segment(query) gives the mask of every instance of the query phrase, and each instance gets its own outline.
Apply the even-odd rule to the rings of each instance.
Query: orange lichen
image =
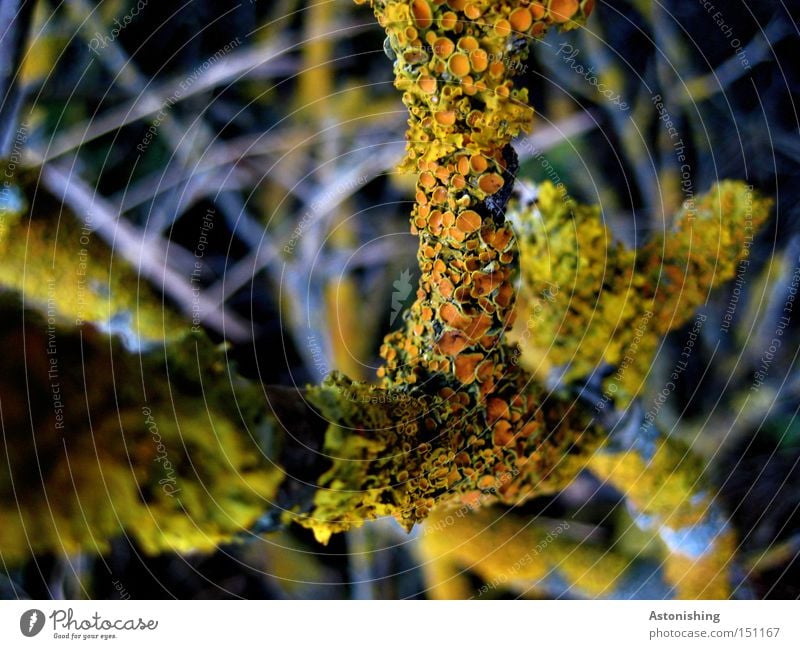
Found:
[[[433,21],[433,13],[429,3],[425,0],[413,0],[411,6],[415,22],[420,29],[428,29],[431,25]]]
[[[565,449],[577,450],[575,430],[586,430],[583,446],[590,449],[598,440],[597,430],[588,426],[579,413],[552,400],[542,409],[541,395],[526,372],[512,362],[516,352],[503,338],[514,319],[514,282],[517,272],[517,247],[512,230],[502,221],[516,163],[510,141],[529,127],[533,113],[527,105],[527,90],[515,87],[514,75],[527,55],[527,42],[518,39],[519,31],[541,35],[557,20],[541,6],[526,1],[470,2],[451,0],[410,7],[408,1],[376,0],[372,4],[397,58],[395,83],[410,113],[404,170],[417,173],[416,205],[411,216],[412,231],[419,236],[420,282],[416,300],[407,314],[404,328],[389,335],[381,348],[383,388],[426,399],[431,385],[440,386],[430,407],[449,434],[440,435],[432,451],[448,458],[447,471],[431,470],[443,486],[464,495],[493,483],[513,469],[518,475],[514,487],[506,486],[497,496],[515,502],[546,489],[556,489],[575,472],[554,469],[572,464],[564,461]],[[401,518],[406,523],[429,511],[436,496],[429,477],[415,483],[421,492]],[[410,23],[419,31],[418,39],[431,45],[428,53],[403,37]],[[579,10],[565,26],[572,29],[581,17]],[[493,405],[490,413],[485,410],[488,398]],[[433,10],[430,25],[426,8]]]
[[[419,84],[421,89],[426,93],[431,94],[435,93],[438,87],[436,80],[432,77],[426,75],[421,77],[420,76]]]
[[[490,173],[481,176],[478,181],[478,184],[481,190],[487,194],[492,195],[496,193],[502,188],[505,183],[502,177],[496,173]]]
[[[575,15],[578,10],[579,6],[578,0],[551,0],[550,5],[550,13],[554,21],[561,23],[568,21]]]
[[[531,27],[533,20],[533,16],[529,10],[522,7],[515,10],[510,14],[509,19],[510,24],[513,29],[518,32],[525,32]]]
[[[468,56],[462,53],[458,53],[451,56],[448,64],[448,68],[451,73],[459,77],[466,76],[470,71],[470,64]]]
[[[456,220],[456,225],[460,230],[466,234],[474,232],[480,228],[481,224],[481,219],[479,214],[472,210],[466,210],[459,215]]]

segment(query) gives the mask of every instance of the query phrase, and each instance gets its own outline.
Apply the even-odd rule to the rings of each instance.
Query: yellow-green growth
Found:
[[[507,406],[500,400],[490,400],[485,413],[467,412],[467,395],[452,393],[447,398],[418,395],[353,382],[336,372],[320,386],[309,388],[303,396],[327,423],[323,453],[332,464],[319,481],[311,512],[286,515],[312,529],[319,540],[325,543],[331,535],[377,517],[392,515],[407,529],[426,518],[437,502],[476,504],[492,502],[518,503],[533,496],[556,492],[570,483],[602,442],[597,430],[569,407],[555,400],[539,412],[540,419],[518,424],[520,433],[513,436],[500,422]]]
[[[571,593],[589,597],[612,597],[621,595],[616,590],[621,580],[632,566],[634,559],[583,538],[586,526],[562,521],[531,520],[498,509],[484,507],[479,509],[438,509],[424,525],[420,546],[431,596],[440,599],[491,597],[508,590],[531,597],[552,596],[555,589],[559,595],[567,584]],[[485,583],[477,588],[459,577],[465,569],[478,576]]]
[[[198,336],[171,345],[166,352],[138,358],[88,327],[81,331],[49,324],[32,312],[21,312],[6,304],[0,335],[0,350],[4,359],[4,379],[0,383],[5,442],[0,452],[0,555],[4,562],[16,563],[33,553],[104,552],[113,538],[127,533],[148,553],[171,551],[209,551],[247,529],[269,508],[283,474],[265,459],[259,443],[265,432],[258,422],[264,407],[260,389],[228,376],[220,351]]]
[[[586,377],[604,362],[619,371],[606,382],[608,392],[626,402],[640,391],[661,338],[671,330],[682,326],[709,297],[713,289],[734,277],[738,264],[749,252],[749,243],[767,219],[771,204],[742,182],[723,181],[702,196],[686,203],[667,230],[654,237],[642,249],[632,250],[616,240],[603,222],[599,207],[580,205],[568,196],[565,189],[546,182],[539,187],[537,201],[529,207],[515,206],[511,216],[520,240],[522,284],[518,304],[519,313],[511,339],[520,344],[523,365],[542,378],[558,367],[567,381]]]
[[[730,596],[729,576],[736,547],[735,535],[718,510],[706,475],[703,461],[687,447],[673,439],[654,436],[650,445],[640,444],[635,448],[623,451],[606,450],[592,456],[587,468],[598,477],[620,491],[634,512],[638,525],[656,533],[664,540],[663,563],[667,580],[675,589],[678,598],[726,598]]]
[[[21,188],[13,187],[18,202],[12,208],[7,202],[0,206],[0,288],[22,293],[25,304],[64,324],[93,324],[108,332],[119,334],[130,348],[140,348],[146,344],[177,339],[188,331],[188,327],[150,288],[145,280],[118,254],[113,254],[105,242],[92,232],[91,219],[86,223],[82,222],[70,211],[40,194],[37,198],[36,214],[31,214]]]

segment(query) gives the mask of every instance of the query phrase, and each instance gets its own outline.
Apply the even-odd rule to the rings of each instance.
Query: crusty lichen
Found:
[[[420,237],[418,258],[421,274],[416,300],[408,312],[405,329],[390,336],[381,350],[386,365],[380,372],[387,386],[422,387],[430,392],[429,378],[446,376],[449,387],[479,401],[504,390],[503,382],[519,395],[526,377],[506,376],[512,350],[501,341],[514,316],[514,279],[517,268],[517,250],[514,235],[503,216],[516,168],[516,158],[509,142],[530,126],[532,115],[526,90],[515,87],[514,77],[526,57],[529,39],[541,36],[551,24],[571,29],[585,19],[592,3],[566,2],[502,2],[452,0],[446,2],[376,0],[371,2],[395,57],[395,82],[410,113],[406,157],[402,168],[417,175],[416,203],[411,216],[412,231]]]
[[[84,224],[70,211],[41,193],[37,198],[37,210],[31,214],[27,193],[30,182],[24,181],[19,185],[11,185],[7,191],[16,197],[15,201],[0,203],[0,289],[22,293],[26,306],[33,307],[62,324],[80,325],[88,323],[120,337],[130,349],[142,349],[148,345],[177,339],[186,334],[190,328],[154,292],[130,265],[111,249],[94,233],[91,218]]]
[[[515,205],[509,212],[520,239],[522,283],[519,298],[521,315],[510,338],[521,346],[521,362],[542,380],[555,370],[564,381],[587,378],[604,365],[619,370],[605,380],[605,392],[623,405],[639,393],[663,335],[686,324],[696,309],[707,301],[712,290],[733,277],[740,262],[748,253],[747,239],[754,237],[769,215],[771,204],[742,182],[724,181],[713,186],[709,192],[685,204],[666,231],[658,234],[640,249],[631,249],[616,240],[603,222],[599,207],[579,205],[567,195],[565,189],[546,182],[539,186],[536,203],[527,206]]]
[[[537,418],[524,422],[499,398],[491,397],[484,411],[469,412],[467,395],[453,392],[432,396],[353,382],[336,372],[320,386],[309,388],[303,396],[327,423],[323,452],[332,464],[318,482],[312,511],[291,513],[289,517],[312,529],[319,540],[325,543],[331,535],[379,516],[393,515],[407,530],[426,517],[437,503],[447,502],[497,502],[516,503],[533,496],[558,491],[572,480],[602,440],[596,430],[568,406],[557,401],[537,410]],[[513,434],[505,425],[496,425],[509,416],[519,431]],[[523,394],[514,400],[524,403],[527,399]]]
[[[394,514],[407,528],[425,517],[436,502],[446,498],[473,499],[500,483],[495,497],[513,502],[560,487],[575,474],[572,457],[596,444],[600,434],[576,408],[545,397],[514,360],[517,352],[502,339],[514,317],[514,280],[517,270],[517,248],[512,229],[504,222],[504,210],[513,180],[515,157],[509,142],[529,125],[531,117],[526,91],[514,87],[513,76],[526,56],[528,36],[541,36],[549,25],[575,26],[588,14],[587,3],[471,2],[430,3],[421,0],[372,3],[396,58],[396,82],[410,113],[405,169],[417,173],[418,185],[411,230],[419,236],[420,285],[403,330],[389,336],[383,346],[382,391],[336,377],[320,388],[309,390],[309,401],[323,401],[321,409],[331,422],[326,435],[326,448],[341,457],[326,474],[313,511],[303,520],[322,539],[369,515]],[[370,395],[380,394],[393,403],[390,407],[350,406],[341,393],[350,393],[369,404]],[[356,439],[342,432],[343,426],[359,431]],[[354,452],[363,466],[351,467]]]
[[[53,325],[35,313],[5,303],[0,328],[0,347],[4,360],[4,379],[0,381],[4,442],[0,452],[0,560],[12,564],[37,553],[105,552],[111,539],[127,533],[147,552],[210,550],[251,526],[270,505],[283,474],[266,460],[259,441],[266,438],[261,388],[229,376],[220,352],[201,337],[189,338],[157,354],[135,357],[88,326],[79,331],[72,327]]]

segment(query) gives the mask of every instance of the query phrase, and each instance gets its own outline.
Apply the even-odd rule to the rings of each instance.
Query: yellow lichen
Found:
[[[29,214],[26,196],[21,188],[14,188],[19,194],[19,204],[13,209],[3,206],[0,234],[0,288],[16,291],[24,295],[25,305],[34,307],[63,324],[92,324],[109,332],[120,335],[129,347],[139,349],[149,344],[178,339],[190,329],[150,288],[145,280],[118,255],[114,254],[92,229],[92,222],[81,224],[72,213],[44,197],[37,198],[37,214]]]
[[[54,324],[5,302],[0,337],[5,379],[0,382],[0,401],[3,405],[4,444],[0,452],[0,559],[13,564],[34,553],[106,552],[112,539],[123,534],[131,535],[147,553],[209,551],[247,529],[270,507],[283,474],[264,458],[259,443],[263,407],[260,388],[230,378],[217,350],[199,336],[186,339],[163,352],[138,358],[89,327],[80,330]]]
[[[420,546],[431,596],[440,599],[474,599],[493,596],[508,590],[530,597],[567,594],[588,597],[625,597],[627,593],[620,589],[620,583],[635,564],[635,559],[582,538],[575,528],[586,527],[564,521],[524,519],[516,515],[489,507],[480,508],[438,509],[423,526]],[[476,587],[461,577],[466,569],[479,577],[484,584]]]
[[[312,529],[319,540],[325,543],[330,535],[378,517],[392,515],[407,529],[425,518],[438,502],[469,502],[489,496],[492,501],[515,503],[537,495],[558,491],[574,479],[600,441],[597,431],[568,407],[555,402],[537,413],[537,417],[522,421],[518,409],[526,408],[530,398],[519,394],[507,402],[500,393],[494,396],[484,414],[468,413],[468,396],[445,388],[440,395],[430,396],[356,383],[335,372],[320,386],[308,388],[303,397],[327,424],[322,452],[332,463],[318,481],[312,511],[290,513],[288,517]],[[571,428],[582,421],[584,429]]]
[[[683,207],[669,228],[638,250],[630,249],[615,240],[603,222],[599,208],[580,205],[567,196],[565,189],[546,182],[539,187],[535,205],[511,209],[511,216],[520,238],[522,282],[516,324],[510,340],[520,343],[523,364],[542,379],[557,367],[565,380],[587,378],[604,363],[618,371],[605,384],[606,393],[624,404],[640,392],[662,336],[686,323],[698,307],[706,302],[711,290],[734,277],[738,264],[749,253],[745,238],[752,238],[768,218],[771,202],[760,197],[744,183],[724,181]]]

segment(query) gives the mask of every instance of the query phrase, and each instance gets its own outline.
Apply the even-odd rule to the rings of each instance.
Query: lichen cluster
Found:
[[[258,441],[266,438],[261,387],[230,377],[217,349],[198,336],[141,359],[125,352],[119,344],[89,327],[52,326],[37,313],[22,310],[4,299],[0,346],[4,362],[4,378],[0,383],[4,440],[0,453],[0,562],[12,565],[35,553],[107,552],[111,540],[126,533],[147,553],[209,551],[251,526],[270,505],[283,474],[265,460]]]
[[[597,370],[616,369],[606,380],[604,390],[621,406],[639,393],[663,336],[687,323],[697,308],[706,303],[712,290],[733,278],[741,261],[748,256],[750,244],[769,214],[772,202],[759,196],[743,182],[725,181],[713,186],[710,191],[686,203],[669,225],[640,248],[632,249],[617,241],[603,221],[599,207],[579,205],[563,189],[547,181],[538,187],[537,201],[530,205],[516,205],[508,211],[520,240],[522,281],[519,296],[520,311],[528,317],[519,318],[510,339],[520,344],[522,363],[542,380],[555,371],[565,381],[588,378]]]
[[[42,193],[38,194],[36,213],[31,213],[28,194],[35,189],[34,178],[23,177],[20,184],[10,186],[8,193],[14,192],[15,201],[0,203],[0,289],[22,293],[26,306],[35,307],[63,325],[67,323],[78,326],[88,323],[120,337],[129,349],[140,350],[154,343],[176,340],[190,329],[154,292],[133,268],[112,251],[93,229],[97,226],[90,215],[83,223],[70,211]]]
[[[527,104],[527,90],[515,88],[513,79],[526,55],[529,38],[541,36],[551,24],[571,29],[585,19],[592,3],[564,2],[431,2],[418,0],[371,2],[395,59],[395,82],[410,113],[404,169],[417,175],[416,201],[411,217],[412,232],[419,236],[418,260],[421,274],[416,300],[407,313],[403,330],[389,335],[380,351],[386,365],[378,372],[391,399],[414,400],[420,416],[410,423],[384,421],[381,429],[394,431],[371,448],[379,453],[400,454],[396,471],[369,472],[369,477],[383,475],[381,487],[359,496],[377,511],[392,513],[386,499],[396,503],[395,514],[407,528],[425,517],[434,503],[446,494],[469,499],[503,484],[496,496],[511,502],[564,485],[558,478],[571,464],[571,455],[582,442],[589,449],[599,433],[572,406],[546,400],[525,371],[513,362],[517,351],[503,339],[514,318],[518,256],[515,235],[503,216],[516,171],[516,158],[509,141],[528,127],[533,113]],[[331,525],[337,526],[354,498],[346,489],[365,489],[368,471],[339,486],[347,488],[325,494],[326,504],[307,521],[323,539]],[[326,449],[355,443],[339,434],[341,420],[350,417],[335,398]],[[336,465],[330,480],[344,472],[352,479],[352,470]],[[355,420],[373,422],[361,409]],[[399,476],[396,483],[386,483],[389,475]]]
[[[447,392],[445,396],[403,391],[353,382],[336,372],[321,385],[308,388],[303,397],[326,423],[322,453],[332,462],[318,482],[311,510],[307,512],[292,510],[285,517],[312,529],[322,543],[333,534],[378,517],[392,515],[407,529],[426,518],[435,505],[446,503],[517,503],[533,496],[559,491],[571,481],[602,441],[599,433],[577,409],[556,400],[540,408],[535,419],[524,421],[512,412],[500,398],[490,397],[485,409],[468,410],[469,400],[463,393]],[[506,415],[521,434],[499,423]]]
[[[404,169],[417,175],[416,203],[411,216],[412,231],[420,237],[418,260],[422,274],[415,302],[408,312],[404,330],[389,337],[381,351],[386,364],[380,373],[387,386],[416,387],[433,393],[432,377],[446,377],[449,387],[478,401],[505,390],[497,382],[515,383],[518,377],[505,377],[510,349],[501,341],[514,316],[514,276],[518,265],[515,238],[503,215],[517,167],[510,141],[529,127],[532,116],[526,90],[514,86],[514,77],[526,55],[530,38],[541,36],[553,23],[569,29],[584,20],[592,4],[573,2],[501,2],[452,0],[445,2],[372,1],[377,18],[388,34],[388,42],[395,59],[395,82],[410,113]],[[520,404],[523,415],[529,412],[526,404]],[[516,384],[513,394],[522,392]]]
[[[130,533],[147,552],[207,550],[256,525],[264,512],[311,528],[319,541],[376,517],[394,516],[407,530],[433,513],[439,522],[455,511],[469,511],[462,529],[477,540],[453,565],[478,559],[477,572],[486,579],[511,570],[524,590],[554,572],[578,594],[625,596],[631,558],[613,553],[597,564],[600,553],[565,535],[525,565],[508,567],[492,545],[517,542],[514,525],[493,523],[489,534],[479,534],[484,521],[471,510],[492,503],[518,504],[533,496],[562,490],[585,468],[624,493],[637,526],[652,530],[665,547],[662,589],[688,597],[713,585],[714,596],[725,594],[734,537],[714,516],[713,493],[702,484],[703,467],[687,450],[647,438],[627,445],[606,436],[585,404],[541,387],[550,370],[560,368],[565,381],[587,378],[605,364],[619,371],[605,383],[617,406],[638,394],[661,336],[684,323],[714,287],[731,278],[748,248],[745,243],[765,221],[770,205],[739,183],[724,182],[685,207],[665,232],[637,250],[614,241],[597,208],[580,206],[550,184],[540,186],[536,204],[513,207],[512,223],[505,218],[517,165],[511,141],[531,124],[527,92],[514,84],[529,42],[553,26],[569,29],[580,25],[592,10],[592,0],[372,0],[410,117],[404,169],[417,177],[411,229],[419,238],[420,287],[401,329],[384,340],[379,387],[356,382],[336,372],[320,385],[282,395],[227,372],[220,350],[163,314],[158,298],[138,287],[135,271],[112,264],[112,252],[92,242],[74,218],[26,217],[23,205],[0,221],[0,282],[48,317],[43,319],[13,306],[0,328],[0,348],[6,351],[8,376],[29,376],[24,396],[15,382],[0,382],[4,431],[13,431],[0,455],[0,558],[14,563],[34,551],[105,551],[112,537]],[[131,341],[175,341],[139,358],[104,339],[89,325],[79,332],[74,325],[85,321]]]

